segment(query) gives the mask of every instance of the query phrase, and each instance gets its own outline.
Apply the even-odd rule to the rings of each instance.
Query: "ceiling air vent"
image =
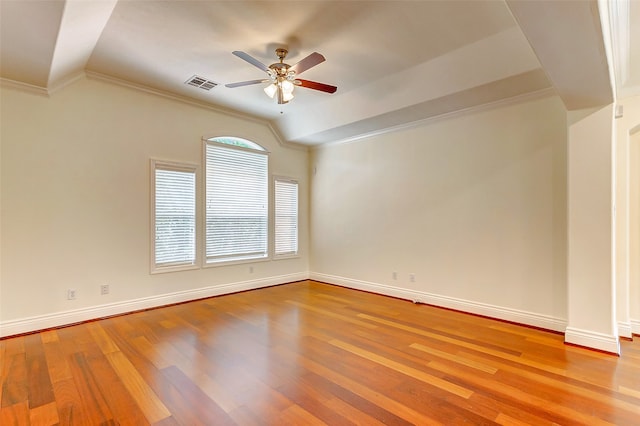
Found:
[[[185,81],[185,85],[186,84],[203,89],[208,91],[213,88],[217,86],[219,84],[212,81],[202,77],[195,75]]]

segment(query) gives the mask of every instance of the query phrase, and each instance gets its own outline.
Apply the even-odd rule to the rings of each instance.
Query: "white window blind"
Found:
[[[207,263],[262,258],[267,257],[268,213],[268,155],[266,151],[261,151],[206,141],[206,227],[205,250]]]
[[[153,162],[154,174],[154,254],[154,264],[156,268],[191,265],[195,265],[196,259],[196,172],[195,167],[175,165],[165,163]]]
[[[275,256],[292,255],[297,254],[298,250],[298,183],[292,180],[276,179],[275,182]]]

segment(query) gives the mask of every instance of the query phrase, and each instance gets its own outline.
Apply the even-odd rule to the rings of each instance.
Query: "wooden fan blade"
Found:
[[[314,52],[303,59],[296,64],[290,67],[289,71],[293,70],[298,75],[307,70],[325,61],[325,57],[318,52]]]
[[[225,86],[229,88],[241,87],[244,86],[268,82],[271,80],[260,79],[259,80],[255,80],[245,81],[227,84]]]
[[[264,64],[246,53],[241,51],[234,51],[231,53],[249,63],[266,72],[268,72],[269,68]]]
[[[313,81],[298,79],[297,78],[296,83],[299,82],[301,87],[303,87],[321,91],[329,93],[335,93],[338,87],[330,85]]]

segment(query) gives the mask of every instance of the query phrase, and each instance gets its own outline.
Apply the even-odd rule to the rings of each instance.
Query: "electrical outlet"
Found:
[[[74,289],[68,289],[67,294],[67,299],[70,300],[75,300],[76,298],[76,290]]]
[[[392,273],[392,278],[393,280],[397,280],[397,273],[398,272],[394,271]]]
[[[249,272],[251,275],[254,271],[254,268],[255,267],[251,266],[249,268]]]
[[[415,282],[416,278],[415,274],[414,273],[410,273],[412,274],[409,274],[409,278],[410,282]]]
[[[105,295],[109,294],[110,289],[108,284],[105,284],[100,286],[100,293],[101,295]]]

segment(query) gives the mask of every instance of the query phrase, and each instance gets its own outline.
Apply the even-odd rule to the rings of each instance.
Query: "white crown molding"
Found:
[[[557,95],[556,89],[549,87],[532,92],[519,95],[495,101],[453,111],[436,115],[422,119],[365,133],[358,135],[326,143],[311,146],[311,150],[318,150],[329,147],[357,142],[372,138],[378,136],[397,132],[424,126],[431,123],[494,109],[507,106],[519,104],[535,100]]]
[[[274,137],[280,146],[287,148],[305,152],[309,151],[309,147],[305,145],[287,141],[282,136],[272,122],[248,115],[189,98],[119,79],[102,74],[90,71],[84,71],[71,76],[53,87],[49,88],[34,85],[4,78],[0,78],[0,83],[2,86],[41,96],[49,97],[64,88],[84,78],[101,81],[169,99],[175,101],[187,104],[237,118],[250,121],[265,126]]]
[[[50,85],[47,90],[50,95],[52,95],[57,92],[66,87],[82,79],[86,79],[86,75],[84,71],[67,76],[65,79],[60,80],[54,85]]]
[[[7,337],[52,328],[70,325],[82,322],[153,308],[243,291],[283,284],[308,279],[308,272],[296,273],[276,276],[253,280],[231,283],[143,298],[84,308],[15,320],[0,322],[0,337]]]
[[[341,286],[408,300],[418,303],[422,303],[483,316],[549,330],[563,332],[566,326],[566,320],[545,315],[461,299],[424,292],[396,287],[387,285],[320,273],[310,272],[309,279]]]
[[[620,344],[617,336],[571,327],[567,327],[565,331],[565,343],[568,343],[576,345],[599,350],[619,355],[620,353]]]
[[[250,115],[237,112],[233,110],[169,92],[131,82],[103,74],[91,71],[85,71],[87,78],[105,82],[150,94],[212,111],[229,116],[253,122],[267,127],[280,146],[292,149],[307,151],[307,147],[303,145],[286,141],[270,121],[266,120]]]
[[[0,84],[5,87],[14,89],[29,93],[38,95],[40,96],[49,97],[49,92],[47,88],[17,81],[4,78],[0,78]]]

